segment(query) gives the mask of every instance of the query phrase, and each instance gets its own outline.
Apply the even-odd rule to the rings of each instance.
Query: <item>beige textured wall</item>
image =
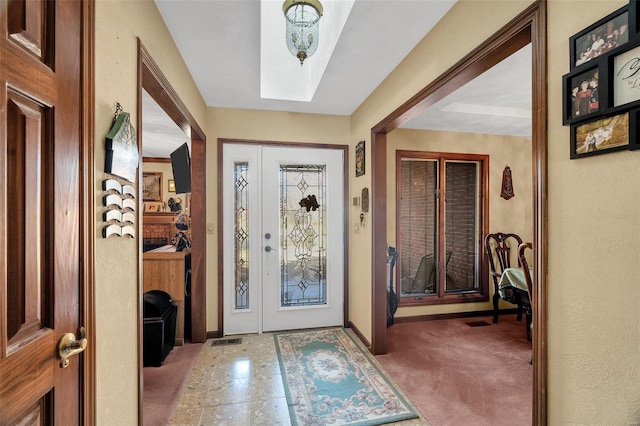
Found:
[[[104,138],[110,127],[116,101],[131,115],[132,123],[136,126],[138,36],[200,124],[204,122],[205,112],[204,104],[177,51],[152,0],[125,1],[97,0],[95,6],[96,20],[95,43],[95,126],[95,186],[96,195],[95,300],[97,327],[96,336],[88,336],[97,353],[97,425],[112,425],[137,424],[138,418],[138,307],[137,303],[138,285],[139,243],[138,239],[101,238],[102,195],[100,182],[107,176],[103,173],[104,157]]]
[[[575,160],[569,160],[570,129],[561,124],[562,89],[561,76],[569,71],[569,37],[628,3],[621,1],[553,1],[549,3],[548,18],[549,78],[548,82],[549,232],[548,295],[549,353],[549,425],[625,425],[640,421],[640,323],[636,318],[640,304],[640,263],[637,256],[640,251],[640,152],[619,152]]]
[[[349,117],[341,116],[265,111],[214,108],[208,108],[206,132],[208,140],[207,151],[207,223],[215,224],[215,234],[207,234],[207,331],[219,330],[218,319],[218,257],[217,242],[219,232],[217,226],[218,201],[217,142],[218,138],[269,141],[336,144],[349,145]]]
[[[465,153],[489,155],[489,232],[513,232],[521,236],[524,241],[532,241],[533,235],[532,159],[531,154],[532,147],[530,139],[503,136],[403,129],[397,129],[387,135],[387,194],[388,240],[390,245],[396,244],[396,150],[406,150]],[[492,309],[492,303],[490,298],[487,302],[477,303],[453,304],[434,306],[400,307],[396,317],[445,313],[475,311]],[[508,164],[512,173],[515,196],[508,201],[500,197],[503,169]],[[508,308],[514,306],[501,300],[501,306]],[[493,295],[493,285],[490,281],[490,295]]]

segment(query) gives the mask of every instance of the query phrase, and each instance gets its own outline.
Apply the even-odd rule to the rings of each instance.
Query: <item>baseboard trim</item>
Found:
[[[456,313],[434,314],[414,316],[396,317],[394,319],[394,324],[413,322],[441,320],[472,317],[487,316],[493,316],[493,310],[487,310],[483,311],[462,312]],[[362,332],[350,321],[348,321],[346,327],[351,329],[355,334],[367,348],[371,348],[371,343],[366,338]],[[220,330],[206,331],[206,339],[222,338],[223,336]],[[504,315],[515,314],[519,311],[516,309],[504,309],[499,311],[499,315]]]
[[[370,348],[371,346],[370,342],[366,339],[362,332],[350,321],[348,321],[347,324],[347,328],[350,328],[354,333],[361,341],[365,346],[365,347]]]
[[[206,334],[206,338],[209,339],[215,338],[219,338],[223,337],[221,332],[220,330],[217,330],[213,331],[207,331]]]
[[[494,314],[493,310],[487,310],[483,311],[477,311],[441,314],[434,314],[414,316],[396,317],[394,319],[394,324],[413,322],[426,321],[442,320],[462,318],[485,316],[493,316]],[[499,311],[499,315],[504,315],[515,314],[519,311],[516,309],[504,309]]]

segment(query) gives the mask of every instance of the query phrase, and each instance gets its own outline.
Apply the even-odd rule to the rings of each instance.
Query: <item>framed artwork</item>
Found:
[[[578,67],[612,50],[625,44],[629,41],[629,10],[628,5],[621,8],[583,30],[570,38],[570,59],[571,69]]]
[[[610,62],[613,99],[612,107],[620,107],[640,100],[640,46],[637,42],[628,49],[612,57]]]
[[[143,172],[142,190],[143,194],[143,201],[151,201],[162,202],[162,176],[163,176],[161,172]]]
[[[146,213],[150,213],[161,212],[162,210],[162,203],[160,202],[145,202],[144,205],[144,212]]]
[[[570,157],[573,159],[616,151],[628,149],[630,142],[630,112],[599,119],[588,123],[573,125],[571,129],[571,150]]]
[[[175,180],[173,179],[169,179],[168,182],[168,192],[176,192],[175,184]]]
[[[594,66],[587,69],[565,75],[563,78],[563,104],[564,109],[563,120],[563,124],[570,124],[579,121],[584,121],[597,115],[603,111],[606,107],[606,86],[602,87],[600,83],[601,74],[600,70],[602,61],[597,61]]]
[[[355,167],[356,173],[355,171],[356,178],[365,174],[365,142],[364,140],[357,143],[356,147],[355,162]]]

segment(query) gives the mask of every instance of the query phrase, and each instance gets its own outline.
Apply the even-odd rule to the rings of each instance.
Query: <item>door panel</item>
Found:
[[[224,333],[231,334],[339,325],[343,322],[344,271],[343,198],[343,152],[339,150],[265,147],[254,145],[225,144],[223,166],[224,232]],[[310,200],[310,195],[318,203],[308,209],[300,204]]]
[[[225,245],[223,258],[224,272],[224,334],[253,333],[260,331],[261,323],[261,295],[260,276],[262,269],[260,250],[261,239],[259,235],[262,221],[259,213],[261,196],[259,188],[261,170],[260,147],[255,145],[238,145],[224,144],[223,182],[224,218],[223,240]]]
[[[0,170],[4,184],[0,186],[0,224],[0,240],[5,242],[0,249],[0,424],[80,424],[80,357],[72,358],[68,368],[62,369],[56,356],[58,339],[66,332],[76,332],[80,325],[80,235],[81,189],[80,170],[81,76],[80,71],[82,4],[76,1],[0,1],[0,88],[0,127],[7,130],[0,137]]]
[[[263,250],[263,330],[269,331],[343,325],[343,252],[344,248],[342,231],[343,215],[343,160],[342,151],[323,149],[297,149],[268,147],[263,150],[263,234],[271,233],[272,239],[262,241],[265,247],[272,247],[271,251]]]

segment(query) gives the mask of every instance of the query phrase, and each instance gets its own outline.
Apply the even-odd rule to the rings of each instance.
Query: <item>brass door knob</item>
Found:
[[[69,357],[80,353],[85,350],[88,342],[85,336],[85,331],[84,327],[80,327],[78,331],[78,338],[72,333],[65,333],[60,339],[58,343],[58,356],[60,359],[60,368],[66,368],[69,364]]]

